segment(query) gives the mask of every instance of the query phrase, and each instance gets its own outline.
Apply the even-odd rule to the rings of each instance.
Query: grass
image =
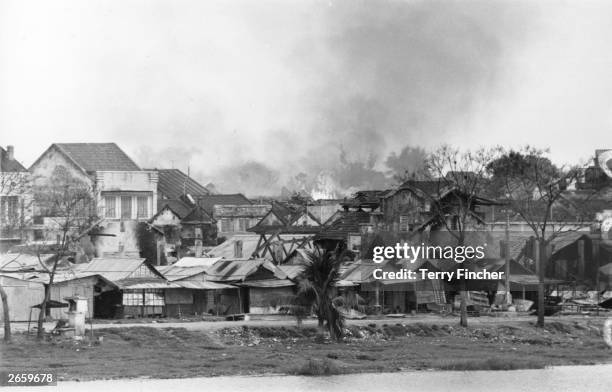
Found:
[[[0,345],[0,369],[14,371],[26,369],[55,370],[61,379],[84,380],[143,377],[166,378],[230,375],[291,374],[316,375],[434,369],[447,370],[508,370],[563,365],[606,363],[611,361],[612,351],[604,342],[601,333],[601,325],[585,321],[555,321],[543,328],[537,328],[531,322],[524,321],[475,326],[465,329],[452,324],[370,324],[362,326],[350,326],[347,332],[348,338],[342,342],[332,341],[313,327],[242,327],[226,328],[213,331],[193,331],[180,328],[123,327],[94,330],[95,338],[78,341],[64,337],[54,337],[42,343],[22,334],[15,334],[13,343]]]
[[[343,374],[342,369],[332,360],[328,358],[324,358],[322,359],[310,359],[305,363],[301,366],[289,372],[290,374],[308,376],[327,376],[334,375]]]
[[[492,358],[467,360],[450,360],[441,362],[436,366],[433,367],[440,370],[468,371],[489,370],[508,370],[531,369],[544,369],[547,365],[545,361],[531,360],[526,361],[513,358],[510,359],[497,357],[490,357]]]

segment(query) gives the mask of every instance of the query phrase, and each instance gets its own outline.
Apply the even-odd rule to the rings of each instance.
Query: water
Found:
[[[470,371],[466,372],[444,371],[362,374],[322,377],[283,376],[194,378],[188,379],[158,380],[124,380],[81,382],[64,382],[55,387],[43,387],[45,392],[57,391],[80,392],[86,391],[115,392],[134,392],[177,391],[200,392],[204,391],[245,392],[264,391],[268,392],[281,391],[313,392],[318,391],[348,392],[395,391],[434,391],[473,392],[482,390],[500,392],[538,391],[539,392],[612,391],[612,364],[588,366],[570,366],[533,370],[505,371]],[[19,391],[30,390],[23,386]],[[31,389],[41,391],[40,387]]]

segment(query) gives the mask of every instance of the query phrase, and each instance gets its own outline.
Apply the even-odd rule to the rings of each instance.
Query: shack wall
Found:
[[[250,287],[249,296],[250,301],[249,303],[250,313],[257,314],[272,314],[279,313],[280,308],[286,305],[290,305],[294,294],[293,286],[288,286],[284,287],[262,288]]]
[[[28,321],[31,306],[39,304],[43,301],[45,292],[43,283],[30,282],[5,276],[0,276],[0,283],[7,293],[9,309],[9,317],[11,321]],[[33,320],[38,317],[38,310],[34,309],[32,313]],[[3,312],[0,312],[0,320],[4,321],[3,316]],[[3,307],[0,302],[0,309]]]

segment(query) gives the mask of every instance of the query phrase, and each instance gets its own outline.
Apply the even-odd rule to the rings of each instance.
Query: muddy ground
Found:
[[[55,370],[61,380],[84,380],[140,377],[169,378],[228,375],[293,374],[315,375],[436,369],[449,370],[500,370],[578,364],[612,363],[612,350],[602,341],[602,321],[549,321],[544,329],[536,328],[531,321],[476,326],[465,329],[454,325],[429,323],[374,323],[349,326],[346,338],[341,342],[333,341],[313,327],[236,327],[207,331],[192,331],[181,328],[120,327],[93,330],[94,337],[79,341],[66,337],[51,337],[42,343],[24,334],[16,334],[11,344],[2,344],[1,369],[10,371],[35,370]]]

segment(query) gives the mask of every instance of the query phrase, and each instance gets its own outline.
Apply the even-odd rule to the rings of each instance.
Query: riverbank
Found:
[[[446,323],[376,323],[349,326],[347,338],[342,342],[331,341],[311,326],[254,326],[231,327],[214,330],[190,330],[175,327],[155,328],[141,326],[94,329],[93,336],[80,341],[64,337],[56,337],[41,343],[23,334],[16,334],[13,343],[2,345],[1,369],[14,371],[28,369],[54,370],[62,380],[84,380],[130,378],[175,378],[241,375],[287,374],[318,375],[425,370],[504,370],[566,365],[583,365],[612,362],[612,351],[602,340],[603,319],[550,321],[543,330],[535,327],[532,321],[478,325],[466,329]]]

